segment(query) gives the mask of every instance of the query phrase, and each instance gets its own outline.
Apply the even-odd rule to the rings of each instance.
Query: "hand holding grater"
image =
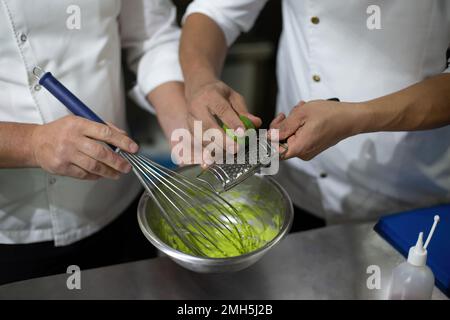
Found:
[[[218,193],[229,190],[243,181],[260,171],[261,168],[268,166],[275,157],[281,157],[287,152],[288,148],[287,143],[281,143],[278,145],[269,140],[266,136],[262,137],[257,134],[255,126],[247,117],[240,115],[240,119],[244,123],[247,135],[250,130],[255,134],[255,140],[244,138],[239,138],[230,134],[227,126],[223,123],[222,127],[240,146],[244,146],[244,149],[240,149],[233,159],[233,163],[226,163],[226,160],[222,163],[214,163],[200,173],[196,178],[208,185],[213,190]],[[255,145],[250,145],[249,141],[256,141]]]
[[[261,171],[261,168],[267,167],[276,156],[281,160],[288,150],[288,146],[286,142],[275,143],[271,141],[266,137],[261,137],[256,134],[256,128],[253,124],[247,117],[240,115],[240,119],[244,123],[246,131],[252,130],[256,135],[256,148],[249,148],[249,139],[239,138],[235,136],[231,136],[240,146],[245,145],[245,150],[238,151],[244,153],[244,161],[239,162],[238,155],[234,155],[233,163],[215,163],[209,166],[200,173],[196,178],[208,185],[213,190],[218,193],[227,191],[239,184],[256,173]],[[222,128],[230,135],[226,124],[222,124]],[[330,101],[339,101],[339,98],[331,98]]]

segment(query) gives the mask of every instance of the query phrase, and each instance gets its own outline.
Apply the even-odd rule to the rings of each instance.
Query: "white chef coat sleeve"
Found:
[[[257,17],[264,6],[267,2],[267,0],[196,0],[189,5],[183,18],[183,23],[190,14],[197,13],[201,13],[209,17],[217,23],[224,33],[228,47],[230,46],[242,32],[247,32],[253,25]]]
[[[174,81],[183,81],[182,71],[179,62],[178,50],[180,34],[180,31],[176,23],[176,9],[171,0],[134,0],[132,1],[122,1],[122,6],[119,19],[120,23],[120,30],[122,46],[126,52],[127,63],[132,71],[136,73],[137,77],[137,85],[131,90],[130,95],[139,105],[154,114],[154,110],[145,97],[154,89],[163,83]]]

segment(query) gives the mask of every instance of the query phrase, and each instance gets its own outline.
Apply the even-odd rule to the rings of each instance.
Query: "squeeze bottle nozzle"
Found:
[[[436,226],[440,219],[437,214],[434,218],[434,222],[426,240],[425,245],[423,243],[423,232],[420,232],[418,238],[416,245],[410,248],[407,261],[411,264],[415,266],[425,266],[427,258],[427,248],[430,241],[434,233]]]

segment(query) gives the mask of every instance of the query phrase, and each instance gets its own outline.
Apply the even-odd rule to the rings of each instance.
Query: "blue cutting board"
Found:
[[[425,240],[434,221],[433,217],[437,214],[441,217],[434,234],[428,247],[428,255],[427,264],[433,271],[436,281],[436,286],[450,298],[450,205],[441,205],[433,207],[414,210],[391,215],[381,218],[373,229],[385,239],[406,258],[410,247],[415,245],[418,237],[419,232],[423,231]]]

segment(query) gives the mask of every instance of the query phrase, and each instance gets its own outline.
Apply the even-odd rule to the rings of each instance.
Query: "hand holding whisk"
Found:
[[[224,199],[195,179],[190,179],[164,167],[143,156],[129,153],[110,145],[110,147],[131,164],[134,172],[146,190],[152,197],[160,209],[162,217],[189,250],[194,254],[200,256],[208,256],[211,251],[220,252],[225,257],[231,246],[235,252],[242,254],[247,252],[247,248],[252,246],[251,242],[256,241],[255,231],[245,220],[233,206]],[[33,71],[34,75],[39,79],[39,83],[44,87],[74,114],[81,117],[104,124],[106,123],[48,72],[44,71],[37,67]]]

